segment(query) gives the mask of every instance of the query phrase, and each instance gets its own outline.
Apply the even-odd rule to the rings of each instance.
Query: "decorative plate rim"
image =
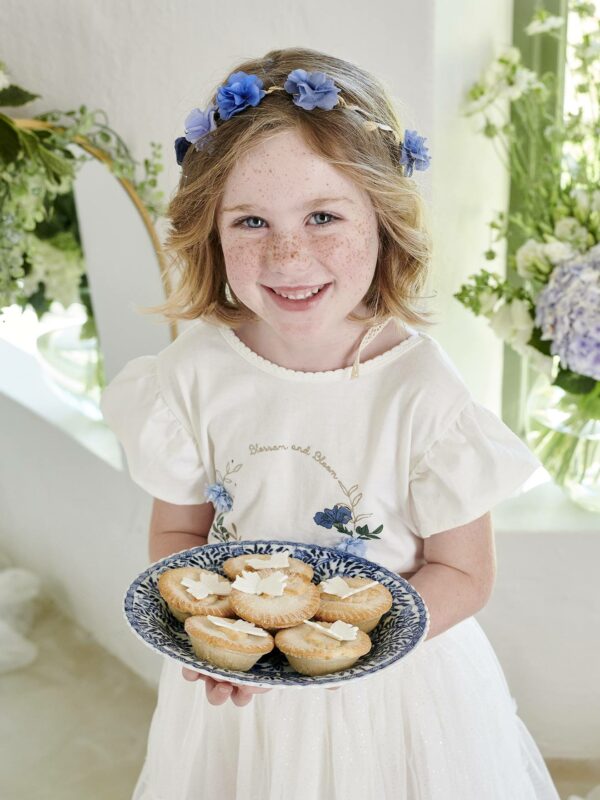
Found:
[[[152,562],[130,583],[123,597],[122,614],[128,626],[140,641],[155,653],[176,662],[193,671],[218,679],[222,679],[235,684],[266,688],[300,688],[305,689],[325,687],[330,688],[369,678],[409,657],[416,649],[426,641],[430,626],[430,616],[428,608],[420,594],[405,578],[380,564],[352,553],[348,553],[329,546],[287,540],[252,539],[248,540],[209,543],[179,551]],[[167,568],[174,561],[186,559],[199,552],[250,548],[254,549],[258,546],[275,547],[281,549],[286,547],[299,548],[331,554],[358,565],[363,564],[370,570],[376,569],[390,578],[411,596],[417,608],[422,628],[420,635],[409,651],[401,655],[390,655],[379,664],[356,675],[344,675],[348,670],[312,677],[298,674],[298,679],[289,680],[279,677],[266,680],[264,675],[257,675],[250,672],[234,671],[210,665],[193,664],[171,652],[166,652],[159,646],[148,641],[136,627],[133,618],[135,592],[143,582],[149,578],[159,565]]]

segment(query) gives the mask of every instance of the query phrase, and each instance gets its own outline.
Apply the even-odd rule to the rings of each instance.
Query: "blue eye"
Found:
[[[251,230],[260,230],[263,226],[244,225],[248,220],[258,220],[264,222],[261,217],[254,216],[250,216],[252,217],[247,217],[235,223],[235,226],[240,227],[245,227]],[[315,212],[312,216],[314,217],[319,216],[323,217],[327,217],[333,220],[338,219],[335,216],[326,212]],[[317,227],[323,227],[328,223],[325,223],[314,226]]]

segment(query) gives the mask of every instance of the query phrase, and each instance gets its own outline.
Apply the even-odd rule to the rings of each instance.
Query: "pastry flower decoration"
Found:
[[[377,584],[377,582],[373,581],[365,585],[355,588],[350,587],[343,578],[336,576],[336,577],[323,581],[319,585],[320,590],[325,593],[337,596],[343,599],[355,594],[363,591]]]
[[[268,632],[254,625],[253,623],[240,619],[234,621],[229,619],[221,618],[210,615],[207,615],[207,619],[216,626],[222,627],[227,629],[252,635],[265,637],[269,636]]]
[[[282,596],[289,576],[281,572],[277,571],[267,577],[261,578],[258,573],[243,570],[241,575],[238,575],[231,587],[246,593],[258,595],[265,594],[272,596]]]
[[[359,627],[351,625],[340,620],[334,622],[330,627],[326,627],[314,622],[306,620],[303,623],[314,627],[326,635],[339,641],[352,641],[356,639],[358,628]]]
[[[220,595],[225,596],[230,594],[231,590],[231,585],[228,581],[221,579],[215,574],[206,575],[202,574],[200,580],[195,580],[189,577],[185,577],[181,580],[181,584],[186,587],[187,591],[196,599],[204,599],[210,595]]]
[[[272,554],[268,559],[258,558],[249,559],[246,564],[257,569],[266,568],[280,568],[289,567],[289,559],[290,553],[286,551],[287,552],[280,552]]]

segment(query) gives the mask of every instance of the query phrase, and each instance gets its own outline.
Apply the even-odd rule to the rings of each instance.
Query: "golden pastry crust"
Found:
[[[369,636],[361,630],[358,630],[356,639],[351,641],[339,641],[311,626],[303,623],[295,627],[279,631],[275,634],[275,645],[286,657],[293,669],[302,674],[313,676],[322,675],[349,668],[361,657],[370,651],[372,644]],[[331,627],[332,623],[322,621],[323,627]]]
[[[366,631],[372,630],[379,621],[382,615],[391,609],[393,598],[388,589],[379,583],[363,591],[343,599],[320,590],[320,605],[315,614],[315,620],[333,622],[339,620],[358,626],[361,630]],[[341,576],[350,587],[355,588],[372,583],[371,579],[356,576],[354,577]]]
[[[180,582],[183,578],[188,577],[194,580],[200,580],[202,574],[218,576],[220,581],[230,584],[229,580],[215,572],[198,567],[182,567],[165,570],[158,579],[158,591],[167,604],[171,613],[182,622],[192,615],[205,615],[209,614],[220,617],[236,617],[230,601],[230,595],[224,596],[212,594],[203,599],[195,599]]]
[[[266,637],[254,635],[217,626],[204,616],[190,616],[184,622],[184,629],[190,638],[200,640],[208,644],[238,653],[263,655],[272,651],[274,647],[274,639],[269,633]]]
[[[205,616],[192,616],[185,619],[184,626],[193,649],[197,657],[221,668],[239,671],[249,671],[263,655],[270,652],[274,647],[274,640],[272,636],[257,636],[239,631],[234,631],[215,625]]]
[[[249,594],[233,588],[230,597],[232,607],[238,616],[263,628],[271,630],[292,627],[313,616],[319,607],[320,599],[318,587],[298,574],[290,573],[282,596],[259,595]],[[262,577],[267,577],[273,574],[273,569],[255,571]]]
[[[229,579],[233,581],[243,570],[252,571],[259,571],[254,567],[246,564],[249,561],[256,558],[267,561],[272,556],[265,554],[244,554],[244,555],[233,557],[225,560],[222,565],[223,570]],[[277,568],[284,573],[295,573],[304,576],[307,580],[311,581],[313,577],[314,571],[310,565],[301,560],[290,556],[289,561],[290,566],[286,568]]]

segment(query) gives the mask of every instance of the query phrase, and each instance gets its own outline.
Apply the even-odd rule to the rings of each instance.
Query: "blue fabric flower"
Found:
[[[309,73],[302,69],[297,69],[290,72],[284,84],[284,89],[293,96],[293,103],[305,110],[311,110],[315,108],[330,110],[338,103],[338,94],[340,90],[334,83],[332,79],[328,78],[323,72],[315,72]]]
[[[350,509],[341,505],[331,509],[326,508],[323,512],[317,512],[313,518],[313,521],[317,524],[330,530],[335,523],[344,525],[352,516]]]
[[[217,100],[219,115],[222,120],[226,120],[250,106],[257,106],[266,93],[262,88],[263,82],[258,76],[239,71],[231,75],[226,83],[218,89]]]
[[[430,163],[430,157],[428,153],[428,149],[424,144],[426,137],[419,136],[416,131],[405,130],[404,141],[401,148],[401,153],[399,163],[406,166],[405,175],[410,177],[413,173],[413,168],[421,171],[427,169]]]
[[[233,505],[233,500],[230,495],[222,484],[216,483],[215,484],[207,485],[205,489],[205,497],[214,505],[217,512],[230,511]]]
[[[349,536],[345,536],[343,540],[336,545],[334,549],[354,555],[365,557],[367,548],[365,541],[359,538],[353,538]]]
[[[183,135],[182,137],[178,137],[175,141],[175,152],[177,164],[181,166],[183,162],[184,157],[187,151],[191,144]]]
[[[195,143],[203,136],[207,133],[216,129],[215,114],[216,106],[210,105],[205,112],[198,108],[193,109],[186,118],[184,123],[185,133],[185,138],[191,143]]]

